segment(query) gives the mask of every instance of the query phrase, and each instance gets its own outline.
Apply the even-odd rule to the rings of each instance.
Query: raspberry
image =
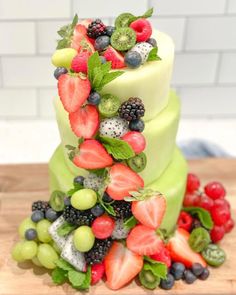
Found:
[[[198,203],[196,203],[197,206],[205,209],[208,211],[210,211],[212,208],[214,204],[214,201],[212,199],[205,195],[202,195],[200,198]]]
[[[79,73],[77,72],[82,72],[87,74],[88,68],[88,60],[91,54],[87,51],[85,51],[80,53],[74,57],[71,64],[71,68],[74,72]]]
[[[187,193],[185,196],[183,204],[186,207],[196,206],[196,204],[198,204],[200,200],[200,195],[196,194],[193,194]]]
[[[223,226],[214,225],[214,226],[210,233],[212,241],[212,242],[216,243],[221,240],[223,239],[225,232],[225,230]]]
[[[100,281],[104,275],[105,271],[105,268],[104,263],[98,263],[100,264],[95,264],[91,266],[91,284],[93,285]]]
[[[226,191],[222,184],[219,182],[218,182],[214,181],[216,182],[211,182],[207,184],[204,188],[205,192],[208,196],[214,200],[221,198],[224,198],[226,194]]]
[[[164,247],[160,249],[159,252],[155,253],[156,254],[149,256],[152,257],[150,258],[159,262],[163,262],[168,268],[171,266],[171,259],[169,250],[166,248]]]
[[[229,210],[223,207],[212,206],[214,207],[211,210],[211,215],[213,220],[215,224],[220,226],[225,224],[230,218],[230,214]]]
[[[230,210],[230,203],[225,199],[216,199],[214,202],[214,207],[218,207],[225,208],[229,210]]]
[[[225,233],[229,233],[234,227],[235,224],[233,219],[232,218],[228,220],[224,225]]]
[[[91,22],[88,26],[87,33],[88,37],[95,39],[99,37],[99,36],[106,35],[106,26],[104,24],[100,19],[96,19],[95,21]]]
[[[187,178],[187,182],[186,191],[190,193],[192,193],[198,190],[200,186],[200,181],[199,179],[195,174],[189,173]]]
[[[193,220],[192,216],[186,212],[182,211],[179,216],[178,221],[177,220],[178,227],[182,228],[188,231],[189,232],[192,226]]]
[[[136,38],[137,42],[144,42],[148,40],[151,37],[152,33],[152,28],[150,23],[147,19],[143,18],[141,18],[131,23],[130,26],[135,32],[136,34]]]

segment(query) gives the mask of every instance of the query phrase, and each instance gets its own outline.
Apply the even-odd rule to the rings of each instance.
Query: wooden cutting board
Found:
[[[18,241],[17,228],[21,220],[30,214],[30,208],[33,200],[43,199],[48,200],[48,176],[47,165],[0,165],[0,295],[15,295],[20,294],[24,295],[69,294],[75,294],[77,291],[73,289],[68,285],[58,287],[52,284],[51,279],[47,271],[41,269],[29,263],[25,263],[18,265],[10,259],[10,251],[15,241]],[[154,291],[149,291],[138,286],[134,283],[116,292],[107,289],[103,282],[90,289],[89,294],[97,294],[101,295],[112,294],[193,294],[236,294],[236,229],[232,233],[226,236],[221,244],[227,253],[228,258],[224,265],[218,269],[211,269],[211,276],[206,282],[198,281],[192,285],[187,285],[181,281],[175,284],[175,287],[169,292],[158,289]],[[203,159],[205,160],[189,161],[190,170],[196,173],[200,176],[203,183],[212,180],[218,180],[223,182],[228,191],[227,198],[231,202],[233,215],[235,219],[236,207],[236,160],[224,159]]]

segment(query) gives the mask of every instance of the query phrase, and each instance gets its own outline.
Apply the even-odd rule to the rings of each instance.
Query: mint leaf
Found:
[[[101,69],[104,74],[104,75],[108,73],[109,73],[109,72],[111,69],[111,62],[107,62],[101,65]]]
[[[195,216],[196,215],[200,221],[203,226],[207,229],[209,229],[209,230],[213,228],[214,224],[211,217],[210,213],[206,210],[202,208],[198,207],[185,207],[184,206],[183,211],[190,213],[190,214]]]
[[[148,9],[140,18],[148,18],[152,16],[153,14],[154,9],[152,8]]]
[[[75,287],[76,288],[81,286],[85,280],[86,276],[86,274],[85,273],[74,270],[70,270],[68,273],[68,278],[73,287]]]
[[[159,262],[155,262],[157,263],[145,263],[143,269],[147,271],[148,270],[152,272],[154,276],[162,279],[166,279],[167,273],[167,268],[166,264]]]
[[[122,140],[108,137],[102,136],[100,136],[99,139],[102,143],[106,149],[108,153],[112,155],[115,159],[119,160],[123,160],[128,159],[136,155],[130,145],[126,142]]]
[[[73,36],[74,30],[75,27],[78,22],[78,15],[76,14],[73,19],[72,23],[67,25],[60,28],[58,32],[57,32],[60,37],[62,37],[62,39],[60,40],[58,40],[57,48],[55,49],[60,49],[70,47],[71,43],[71,40]]]
[[[74,29],[78,22],[78,16],[76,13],[75,15],[72,22],[71,27]]]
[[[62,269],[57,267],[58,268],[55,268],[52,272],[51,277],[52,275],[52,280],[56,285],[60,285],[66,282],[67,278],[67,271],[66,271]]]
[[[147,61],[158,61],[162,59],[158,56],[158,48],[156,47],[154,47],[149,53]]]
[[[74,269],[74,267],[68,263],[68,262],[61,258],[59,260],[55,261],[56,266],[65,271],[75,270]]]
[[[76,228],[76,226],[71,224],[67,222],[66,222],[62,224],[57,230],[58,235],[62,237],[62,236],[66,236],[67,235],[71,232]]]
[[[84,290],[88,289],[90,287],[91,283],[91,266],[89,266],[86,273],[85,278],[85,279],[82,284],[79,288],[79,289]]]
[[[99,89],[101,90],[104,86],[112,81],[123,74],[125,72],[123,71],[116,71],[109,73],[105,74],[101,82],[100,87]]]
[[[97,67],[93,69],[93,78],[92,83],[94,91],[95,90],[99,90],[100,88],[101,83],[103,79],[103,73],[101,68],[99,67]]]
[[[96,174],[98,176],[104,177],[105,178],[107,176],[108,172],[109,171],[105,168],[101,168],[103,169],[99,169],[89,170],[90,172]]]
[[[107,213],[113,216],[117,216],[116,215],[114,208],[113,209],[112,205],[104,203],[105,202],[100,202],[101,206],[104,208]]]
[[[96,51],[95,53],[91,55],[88,61],[88,77],[91,83],[93,80],[94,68],[98,67],[99,69],[101,66],[101,60],[100,60],[98,52]]]
[[[79,190],[83,189],[84,188],[81,184],[77,183],[75,183],[74,186],[74,188],[70,189],[67,193],[68,196],[72,196],[73,194]]]
[[[137,221],[135,217],[133,216],[132,216],[124,222],[124,226],[128,229],[132,229],[137,223]]]

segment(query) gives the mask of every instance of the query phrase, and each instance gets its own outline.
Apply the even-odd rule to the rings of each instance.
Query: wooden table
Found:
[[[48,200],[48,176],[47,165],[2,165],[0,168],[0,295],[13,295],[20,294],[24,295],[69,294],[74,294],[77,292],[68,285],[57,287],[52,284],[50,277],[47,272],[28,263],[24,263],[19,266],[12,260],[9,253],[12,246],[18,238],[17,233],[17,227],[21,220],[30,214],[30,208],[33,200],[43,199]],[[116,292],[107,289],[103,283],[101,283],[91,289],[89,294],[99,294],[103,295],[110,294],[196,294],[236,294],[236,229],[233,232],[225,237],[222,246],[227,253],[228,258],[225,264],[220,268],[211,270],[211,276],[206,282],[198,281],[192,285],[187,285],[182,282],[176,283],[175,288],[168,292],[157,288],[153,293],[142,288],[133,283],[125,288]],[[228,193],[227,197],[231,202],[234,218],[236,211],[236,160],[222,159],[203,159],[205,160],[189,161],[190,170],[198,174],[201,178],[203,183],[212,180],[218,180],[223,182],[227,189]]]

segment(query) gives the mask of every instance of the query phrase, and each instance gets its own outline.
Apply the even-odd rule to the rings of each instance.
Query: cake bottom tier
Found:
[[[185,190],[186,183],[187,169],[187,165],[186,161],[180,151],[176,148],[174,152],[173,158],[171,162],[167,168],[161,176],[156,180],[147,186],[147,188],[151,188],[162,193],[166,196],[167,204],[167,210],[165,214],[164,219],[162,223],[161,228],[165,229],[170,233],[174,228],[181,208]],[[54,153],[49,163],[50,189],[51,192],[55,190],[60,190],[65,192],[69,190],[73,187],[73,180],[76,175],[70,172],[65,162],[62,146],[59,146]]]

